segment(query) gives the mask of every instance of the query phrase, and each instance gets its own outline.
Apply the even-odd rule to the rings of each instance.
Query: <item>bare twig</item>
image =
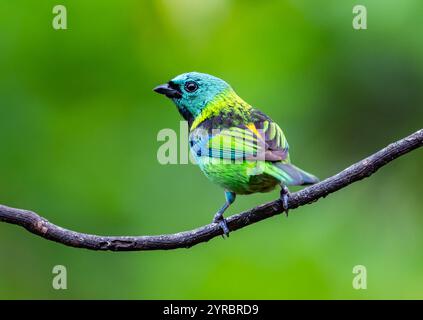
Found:
[[[164,250],[180,248],[188,248],[211,239],[222,234],[221,228],[215,224],[209,224],[190,231],[181,232],[175,234],[148,236],[100,236],[80,233],[62,228],[51,223],[44,218],[31,211],[12,208],[0,205],[0,221],[21,226],[25,228],[30,232],[46,239],[69,246],[94,250],[130,251],[147,250]],[[288,203],[290,210],[311,203],[353,183],[369,176],[391,161],[413,150],[423,146],[423,128],[407,137],[391,144],[379,151],[333,176],[321,182],[291,194]],[[228,218],[228,225],[231,232],[283,212],[281,201],[276,200]]]

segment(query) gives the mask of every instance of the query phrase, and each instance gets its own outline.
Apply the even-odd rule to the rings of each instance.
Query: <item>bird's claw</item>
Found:
[[[286,216],[288,217],[289,207],[288,208],[289,193],[289,189],[285,186],[283,186],[281,190],[280,196],[282,201],[282,205]]]
[[[224,234],[222,235],[224,239],[226,236],[228,239],[229,235],[229,230],[226,219],[222,219],[219,223],[219,224],[222,229]]]
[[[213,224],[214,223],[220,224],[219,225],[223,231],[223,235],[222,236],[223,238],[228,237],[229,237],[229,230],[226,219],[221,216],[222,217],[217,217],[213,220]]]

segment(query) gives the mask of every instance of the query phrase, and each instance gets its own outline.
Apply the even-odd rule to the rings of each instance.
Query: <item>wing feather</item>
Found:
[[[242,127],[235,126],[219,130],[210,130],[200,136],[196,128],[190,135],[190,139],[191,149],[195,156],[206,156],[216,158],[235,160],[239,159],[248,160],[263,160],[273,162],[277,162],[281,161],[289,163],[289,146],[281,128],[269,118],[260,113],[257,114],[263,117]]]

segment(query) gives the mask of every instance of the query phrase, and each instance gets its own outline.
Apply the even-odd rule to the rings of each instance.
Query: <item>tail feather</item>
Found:
[[[274,168],[272,175],[286,185],[310,185],[319,182],[319,179],[313,175],[289,163],[282,163],[278,162],[272,164]]]

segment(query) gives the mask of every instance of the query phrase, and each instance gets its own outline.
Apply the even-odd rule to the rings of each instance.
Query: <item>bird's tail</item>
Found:
[[[272,163],[272,167],[269,173],[270,174],[281,181],[284,185],[310,185],[319,182],[319,179],[313,175],[293,165],[294,164],[277,162],[276,163]]]

